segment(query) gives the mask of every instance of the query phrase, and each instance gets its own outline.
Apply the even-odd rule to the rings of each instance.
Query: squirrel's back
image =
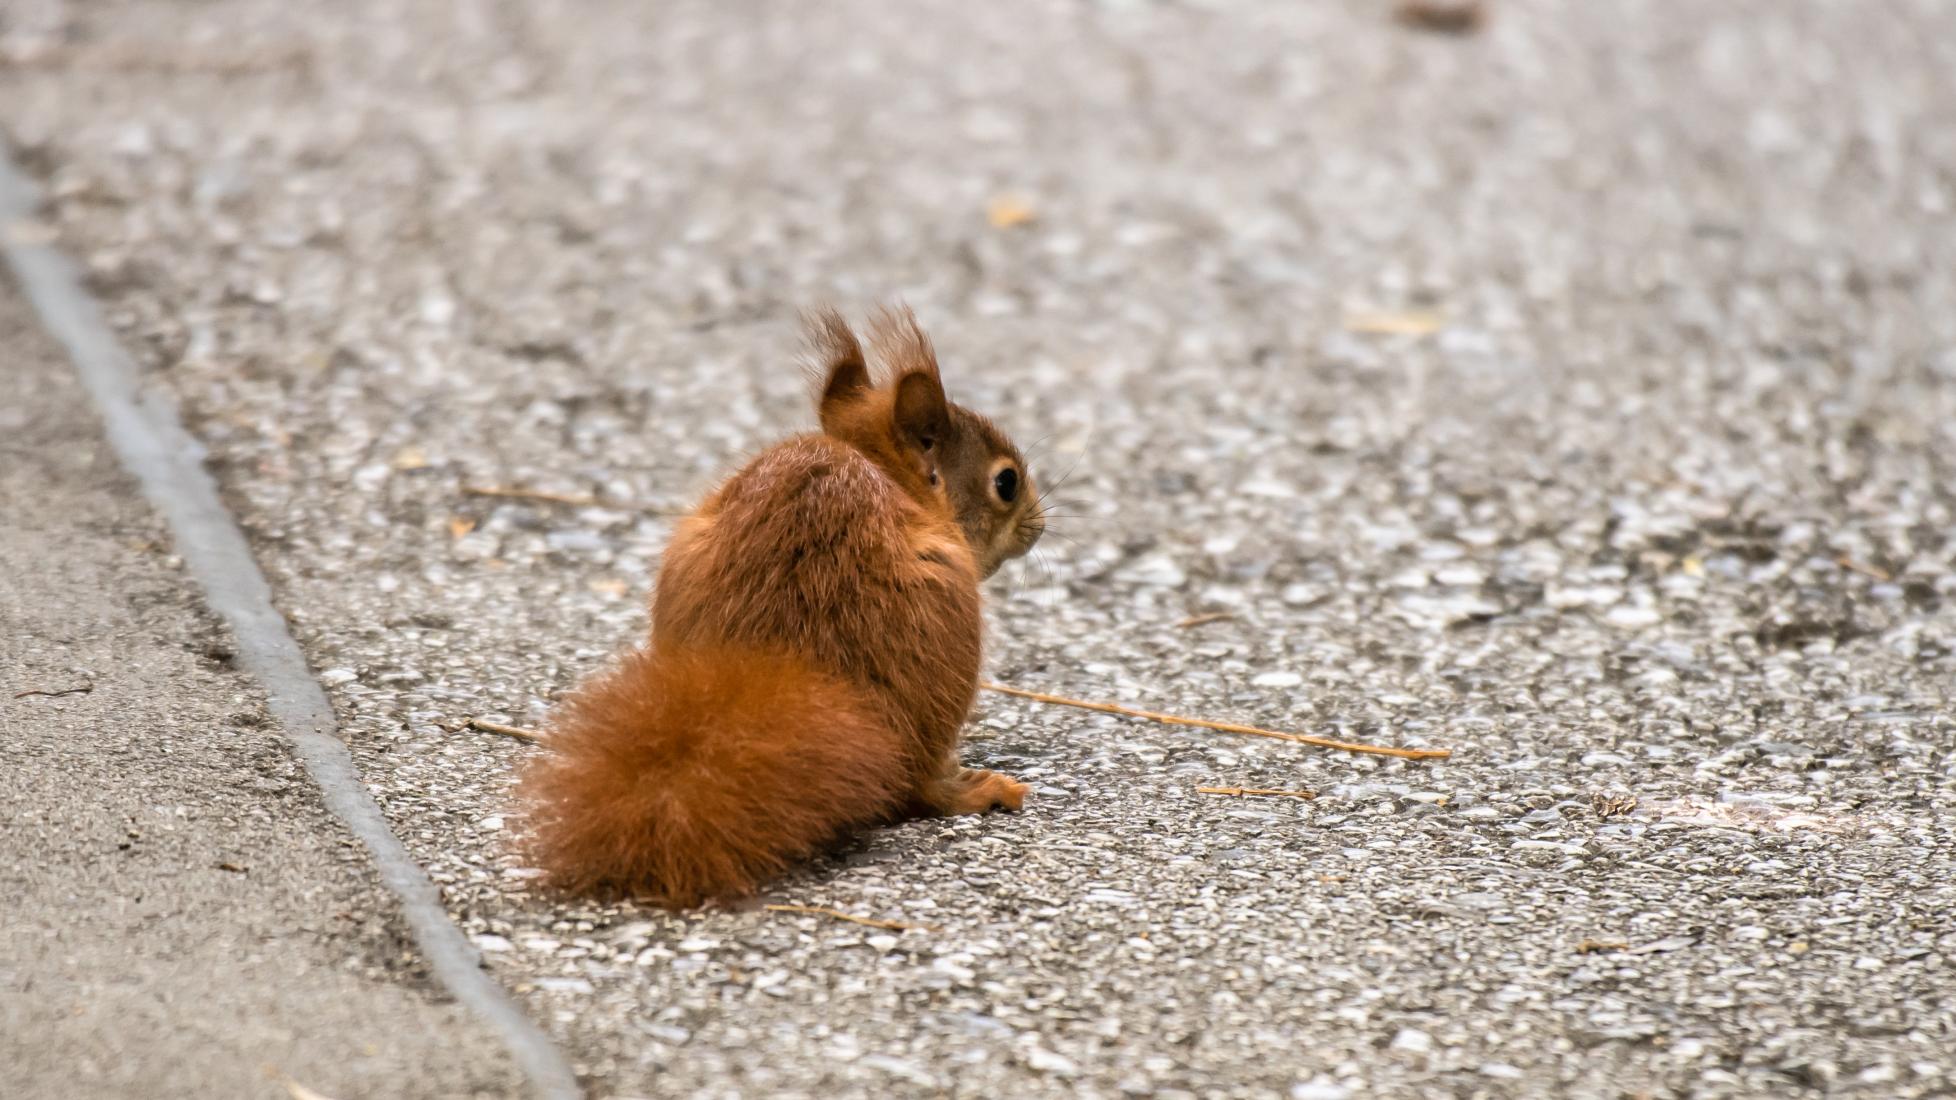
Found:
[[[748,647],[794,651],[816,668],[868,688],[894,725],[911,733],[912,764],[927,768],[942,754],[972,702],[982,657],[982,621],[976,564],[953,519],[933,514],[914,502],[892,478],[853,448],[822,435],[793,437],[764,453],[735,475],[676,533],[664,556],[654,606],[654,647]]]
[[[724,482],[675,534],[664,560],[655,611],[662,630],[678,625],[667,621],[687,615],[680,605],[687,590],[702,590],[722,612],[714,618],[720,629],[738,632],[746,619],[766,624],[797,609],[759,606],[764,603],[851,598],[844,589],[902,575],[916,557],[910,547],[931,535],[956,536],[949,516],[933,516],[908,497],[886,473],[849,445],[816,433],[787,438],[760,454]],[[954,537],[952,547],[969,555]],[[967,584],[976,591],[974,570]]]

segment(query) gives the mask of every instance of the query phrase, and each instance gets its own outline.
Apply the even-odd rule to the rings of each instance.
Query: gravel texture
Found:
[[[84,261],[130,346],[185,405],[317,668],[377,798],[503,977],[575,1055],[595,1095],[784,1095],[1935,1095],[1956,1090],[1956,719],[1956,470],[1956,38],[1940,3],[1498,4],[1478,35],[1423,34],[1368,3],[837,3],[802,17],[757,4],[133,3],[11,8],[0,24],[0,119],[56,195],[49,224]],[[1342,737],[1454,749],[1446,764],[1384,762],[985,698],[967,756],[1035,782],[1025,814],[903,825],[782,883],[773,899],[931,925],[902,933],[750,907],[681,917],[548,899],[507,851],[514,741],[452,727],[469,714],[535,725],[552,698],[645,628],[642,599],[672,517],[738,458],[811,420],[792,358],[796,307],[906,297],[939,341],[954,398],[999,415],[1066,503],[1038,557],[993,582],[992,672],[1011,684]],[[475,486],[520,486],[599,499],[590,507],[469,495]],[[1197,785],[1317,789],[1316,801],[1202,796]]]

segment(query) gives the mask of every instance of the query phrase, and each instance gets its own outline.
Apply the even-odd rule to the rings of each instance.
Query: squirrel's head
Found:
[[[831,309],[809,314],[805,321],[822,378],[817,408],[824,433],[854,446],[891,475],[914,498],[926,506],[950,512],[961,528],[983,577],[990,577],[1004,562],[1030,551],[1045,529],[1045,519],[1034,478],[1015,445],[987,418],[946,399],[933,348],[908,308],[881,311],[874,320],[870,335],[890,375],[880,385],[872,376],[856,336],[841,315]]]

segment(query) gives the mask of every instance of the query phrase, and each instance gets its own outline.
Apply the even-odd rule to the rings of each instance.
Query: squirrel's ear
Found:
[[[861,397],[871,389],[872,381],[860,344],[841,314],[833,309],[824,309],[806,314],[804,321],[816,371],[820,373],[820,388],[817,401],[818,413],[824,426],[828,426],[835,411]]]
[[[865,363],[861,359],[837,360],[830,364],[819,403],[825,408],[834,403],[853,400],[870,390],[870,377]]]
[[[936,374],[930,371],[916,370],[904,374],[897,382],[893,407],[894,428],[901,441],[928,455],[935,452],[949,432],[950,416],[943,388]]]

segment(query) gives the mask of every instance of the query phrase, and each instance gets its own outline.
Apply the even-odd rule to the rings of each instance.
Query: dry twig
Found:
[[[1629,945],[1624,941],[1585,939],[1575,949],[1577,954],[1588,954],[1628,950]]]
[[[1257,796],[1290,797],[1308,800],[1316,798],[1315,792],[1305,789],[1296,790],[1260,789],[1237,787],[1196,787],[1198,793],[1230,796],[1234,797]]]
[[[1236,615],[1232,612],[1213,612],[1193,615],[1183,619],[1174,624],[1177,629],[1186,629],[1211,623],[1234,619]]]
[[[464,495],[560,504],[577,507],[605,507],[604,503],[593,495],[567,494],[517,487],[489,486],[463,486],[461,490]]]
[[[594,507],[622,511],[633,511],[654,516],[672,516],[686,513],[657,507],[647,503],[621,500],[607,500],[593,495],[560,493],[523,487],[499,486],[462,486],[461,491],[464,495],[482,497],[564,505],[574,507]]]
[[[492,722],[473,717],[466,720],[466,727],[507,736],[534,744],[541,744],[545,742],[545,735],[539,731]]]
[[[34,696],[39,696],[55,698],[76,694],[84,694],[92,692],[94,685],[90,683],[85,683],[77,687],[54,690],[36,689],[16,693],[12,698],[19,699]]]
[[[1398,7],[1396,15],[1401,24],[1444,34],[1464,35],[1473,33],[1482,27],[1486,13],[1481,0],[1407,0]]]
[[[980,685],[988,690],[1045,703],[1070,706],[1175,725],[1188,726],[1269,738],[1355,753],[1391,756],[1406,759],[1444,759],[1450,757],[1451,750],[1401,748],[1346,742],[1306,735],[1269,730],[1229,723],[1171,715],[1125,707],[1117,704],[1093,702],[1038,693],[989,682]],[[535,744],[546,743],[547,737],[540,731],[473,718],[465,720],[468,727],[511,737]],[[1241,790],[1241,794],[1298,794],[1284,791]]]
[[[769,911],[825,916],[852,923],[880,929],[903,931],[909,930],[936,931],[934,926],[860,916],[825,907],[784,904],[770,904],[764,907]]]
[[[1836,560],[1836,564],[1842,568],[1868,576],[1878,581],[1884,582],[1893,581],[1893,575],[1884,569],[1857,561],[1846,555],[1841,555]]]
[[[288,71],[309,76],[316,66],[312,52],[300,47],[228,48],[216,51],[188,44],[158,46],[146,43],[104,44],[77,48],[50,42],[27,42],[0,48],[0,69],[102,71],[171,75],[204,74],[219,76],[240,76]]]
[[[1275,731],[1231,723],[1184,717],[1142,710],[1109,703],[1086,701],[1028,691],[986,681],[981,686],[987,690],[1044,703],[1069,706],[1174,725],[1198,727],[1239,734],[1257,736],[1355,753],[1390,756],[1407,759],[1444,759],[1450,757],[1452,751],[1444,749],[1410,749],[1346,742],[1300,734]]]

